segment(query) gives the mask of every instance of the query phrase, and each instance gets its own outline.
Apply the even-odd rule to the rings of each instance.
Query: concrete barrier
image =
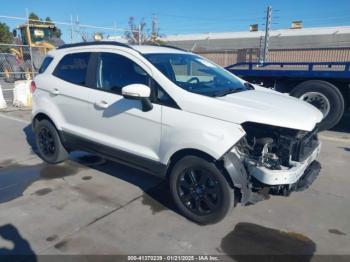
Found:
[[[32,103],[32,95],[30,91],[30,87],[31,81],[29,80],[18,80],[20,81],[15,81],[15,85],[13,91],[13,97],[14,97],[13,101],[13,105],[17,107],[30,107]]]
[[[7,107],[7,105],[2,92],[2,88],[0,84],[0,109],[3,109]]]

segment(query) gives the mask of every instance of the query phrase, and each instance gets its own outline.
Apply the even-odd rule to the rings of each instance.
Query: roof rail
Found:
[[[133,49],[130,45],[114,41],[92,41],[90,42],[84,42],[69,44],[65,44],[61,46],[60,46],[56,49],[61,49],[84,46],[104,45],[110,45],[124,47]]]
[[[159,46],[164,47],[170,48],[174,49],[186,52],[189,52],[189,50],[188,50],[174,46],[168,45],[162,45],[162,44]]]
[[[151,43],[144,44],[150,46],[163,47],[170,48],[186,52],[189,52],[189,50],[184,49],[174,46],[169,45],[159,44],[153,42]]]

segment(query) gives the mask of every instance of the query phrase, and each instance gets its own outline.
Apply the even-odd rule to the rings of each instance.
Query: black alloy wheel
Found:
[[[234,206],[234,191],[227,180],[222,170],[216,165],[215,161],[211,161],[197,156],[188,155],[177,161],[170,173],[169,181],[171,193],[176,204],[180,212],[189,219],[200,224],[210,224],[217,223],[225,217]]]
[[[64,161],[68,158],[68,153],[66,149],[61,142],[59,134],[56,128],[52,122],[48,120],[44,119],[45,120],[38,121],[34,120],[34,130],[35,134],[36,144],[38,151],[39,156],[45,161],[51,164],[55,164],[60,163]]]
[[[38,137],[39,140],[38,143],[41,153],[42,152],[47,156],[49,157],[53,155],[54,155],[56,148],[54,139],[52,134],[48,128],[46,127],[42,127],[39,132]]]
[[[189,168],[184,170],[181,174],[178,181],[178,185],[177,185],[180,198],[183,204],[192,212],[196,214],[201,216],[210,214],[216,211],[220,207],[220,203],[222,198],[222,194],[219,187],[219,183],[217,179],[209,174],[208,171],[200,167],[193,168]]]

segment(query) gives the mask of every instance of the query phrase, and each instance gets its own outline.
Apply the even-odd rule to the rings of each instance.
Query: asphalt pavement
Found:
[[[282,254],[307,255],[292,261],[313,261],[322,258],[349,261],[350,253],[350,137],[345,123],[344,128],[321,133],[322,151],[320,158],[322,169],[320,176],[308,190],[294,193],[289,197],[271,196],[269,199],[247,207],[237,206],[228,217],[218,224],[207,226],[201,226],[189,221],[178,213],[170,197],[168,187],[163,181],[142,172],[81,152],[71,154],[70,159],[63,164],[57,165],[47,165],[36,155],[33,134],[30,127],[30,116],[29,111],[0,112],[0,254],[34,254],[39,258],[45,255],[138,255],[153,255],[157,254],[172,255],[217,255],[238,261],[249,261],[245,255]]]

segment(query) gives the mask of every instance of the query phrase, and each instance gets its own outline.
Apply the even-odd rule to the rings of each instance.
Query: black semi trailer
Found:
[[[272,88],[278,91],[283,92],[304,100],[317,107],[323,113],[324,118],[320,126],[321,130],[329,129],[336,125],[342,117],[345,111],[350,104],[350,62],[281,62],[272,62],[258,63],[251,62],[247,63],[239,63],[226,67],[226,69],[238,76],[250,82],[262,85],[268,88]]]

